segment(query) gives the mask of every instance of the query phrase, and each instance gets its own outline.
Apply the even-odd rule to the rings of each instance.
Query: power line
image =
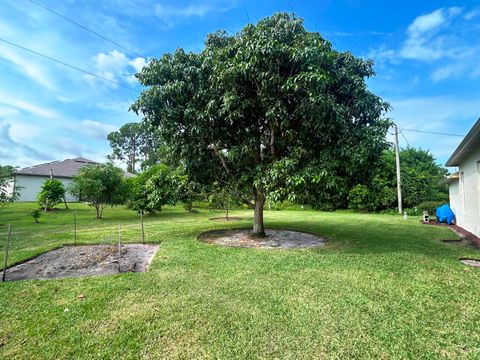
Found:
[[[57,12],[42,4],[41,4],[34,0],[27,0],[34,4],[52,13],[57,16],[62,18],[67,21],[98,37],[119,47],[135,55],[144,58],[146,57],[142,55],[137,52],[130,49],[122,45],[115,41],[110,39],[99,33],[87,27],[68,17]]]
[[[49,60],[60,64],[73,69],[79,71],[107,82],[109,82],[117,85],[136,92],[137,91],[133,88],[116,81],[103,77],[94,73],[72,65],[65,62],[49,56],[22,46],[9,41],[2,38],[0,38],[0,41],[29,52],[41,57],[45,58]]]
[[[406,141],[408,147],[411,147],[410,144],[405,136],[403,131],[400,131],[400,133],[405,141]]]
[[[425,131],[421,130],[411,129],[402,129],[400,130],[406,131],[422,133],[430,134],[447,136],[464,137],[465,135],[454,134],[438,132]]]

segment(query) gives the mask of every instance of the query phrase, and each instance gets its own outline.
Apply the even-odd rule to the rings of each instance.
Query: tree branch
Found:
[[[231,172],[227,165],[225,158],[222,156],[220,152],[215,145],[212,145],[214,152],[220,160],[222,164],[222,165],[227,173],[227,174],[231,175]]]

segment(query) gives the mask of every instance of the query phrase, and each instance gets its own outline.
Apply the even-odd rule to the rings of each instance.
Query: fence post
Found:
[[[140,211],[141,221],[141,230],[142,240],[142,244],[145,244],[145,238],[144,229],[143,214],[143,210]]]
[[[76,210],[73,215],[74,215],[74,245],[78,244],[77,243],[77,232],[76,215]]]
[[[119,224],[118,231],[118,271],[120,274],[121,270],[121,266],[120,262],[121,258],[121,224]]]
[[[5,251],[4,266],[2,278],[2,282],[5,282],[6,280],[7,265],[9,248],[10,244],[11,236],[11,224],[8,225],[8,230],[7,241]]]

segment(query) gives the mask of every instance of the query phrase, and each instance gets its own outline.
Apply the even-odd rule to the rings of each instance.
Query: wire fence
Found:
[[[76,212],[72,213],[71,219],[58,224],[42,227],[34,228],[33,225],[26,226],[6,224],[0,227],[0,252],[3,256],[0,268],[0,282],[8,280],[9,270],[17,265],[22,264],[34,258],[51,250],[68,247],[79,247],[87,245],[99,245],[90,256],[95,266],[102,261],[117,262],[118,272],[122,272],[121,259],[126,251],[125,244],[145,244],[149,238],[145,235],[149,228],[144,223],[142,213],[135,222],[130,219],[124,222],[114,221],[107,221],[103,223],[92,219],[79,218]],[[71,263],[78,262],[78,258],[86,255],[86,251],[77,251],[78,255],[76,259],[72,259]],[[66,258],[71,255],[72,251],[64,253],[58,255]],[[40,268],[39,272],[44,271]],[[66,260],[68,266],[68,259]]]

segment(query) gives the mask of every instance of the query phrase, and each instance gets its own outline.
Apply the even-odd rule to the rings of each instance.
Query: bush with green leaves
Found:
[[[128,180],[128,188],[127,207],[134,210],[154,214],[158,211],[161,211],[162,206],[167,205],[175,205],[179,195],[179,191],[182,186],[182,177],[174,170],[164,164],[158,164],[152,166],[147,170]]]
[[[69,188],[69,192],[73,195],[93,206],[96,210],[96,218],[101,220],[103,213],[103,209],[107,206],[112,206],[125,203],[127,188],[124,179],[124,171],[110,163],[84,166],[74,178]]]
[[[232,207],[239,206],[242,204],[235,192],[231,190],[226,187],[217,183],[215,183],[210,194],[208,197],[209,202],[212,208],[225,210],[225,218],[228,222],[229,218],[229,211]]]
[[[437,208],[445,204],[447,202],[443,201],[426,201],[417,205],[416,208],[420,210],[421,212],[426,211],[430,212],[429,213],[429,215],[435,215],[436,211]]]
[[[41,210],[37,208],[37,209],[32,210],[30,214],[35,221],[35,223],[39,223],[39,219],[41,216]]]
[[[422,149],[410,148],[400,150],[401,177],[403,208],[412,208],[423,202],[432,201],[447,202],[448,198],[447,189],[438,183],[448,171],[445,168],[437,164],[435,159],[430,152]],[[395,157],[394,148],[384,151],[380,160],[371,168],[374,175],[370,181],[357,185],[350,190],[349,195],[349,208],[358,210],[377,211],[397,207],[397,187]]]
[[[65,188],[63,184],[60,180],[54,179],[48,179],[43,182],[41,190],[37,196],[38,204],[43,208],[45,212],[54,208],[58,203],[64,202],[66,207],[68,208],[66,202],[65,196],[66,192]]]

